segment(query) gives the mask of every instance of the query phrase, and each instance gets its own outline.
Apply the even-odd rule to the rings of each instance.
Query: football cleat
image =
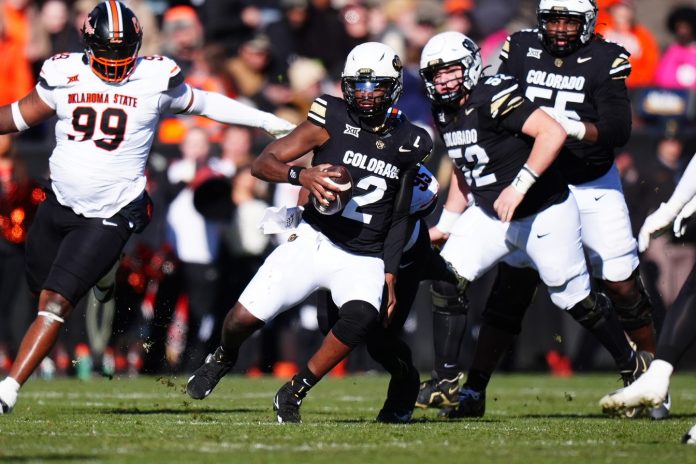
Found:
[[[671,396],[668,391],[665,399],[660,406],[655,407],[646,409],[646,413],[648,417],[654,420],[661,420],[666,419],[669,417],[671,406]]]
[[[670,403],[667,398],[671,371],[671,365],[661,360],[656,360],[651,368],[648,368],[644,375],[620,389],[601,398],[599,403],[605,413],[614,415],[621,414],[625,415],[625,411],[631,412],[631,410],[644,407],[653,408],[663,408],[669,409]],[[649,410],[647,414],[652,417]]]
[[[380,423],[397,424],[406,424],[411,422],[411,420],[413,409],[409,409],[407,408],[402,410],[382,408],[380,411],[376,419],[376,421]]]
[[[291,380],[283,385],[275,395],[273,403],[273,408],[276,413],[276,416],[278,423],[300,423],[301,421],[300,411],[299,411],[304,395],[301,393],[294,393]]]
[[[459,391],[457,407],[450,412],[448,416],[450,418],[481,417],[485,414],[485,391],[479,392],[464,385]]]
[[[186,390],[189,396],[193,399],[204,399],[209,395],[218,383],[233,367],[233,363],[223,362],[223,351],[222,347],[218,347],[215,352],[208,355],[205,360],[204,364],[196,370],[188,380]]]
[[[682,443],[684,444],[688,444],[692,445],[696,444],[696,425],[695,425],[691,427],[691,428],[682,438]]]
[[[646,351],[636,351],[634,358],[634,363],[629,368],[620,370],[620,374],[625,387],[635,382],[641,375],[647,371],[655,356],[651,353]]]
[[[12,410],[17,401],[18,393],[13,389],[8,387],[1,382],[0,383],[0,415],[5,414],[9,414]]]
[[[459,384],[459,380],[462,376],[461,372],[458,376],[452,379],[439,379],[434,377],[420,384],[420,390],[414,406],[421,408],[453,408],[458,404]]]

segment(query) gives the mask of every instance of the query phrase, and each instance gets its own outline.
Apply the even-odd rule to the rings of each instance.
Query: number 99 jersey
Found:
[[[417,169],[416,165],[430,156],[433,145],[432,140],[426,131],[408,121],[398,109],[392,108],[388,111],[383,130],[375,133],[364,128],[357,117],[350,113],[344,100],[328,95],[322,95],[313,102],[308,115],[309,121],[327,130],[331,137],[325,144],[315,150],[312,165],[327,163],[334,165],[344,165],[349,171],[353,180],[353,195],[340,214],[328,216],[320,214],[312,207],[307,207],[303,214],[303,219],[326,236],[340,248],[361,255],[380,256],[384,248],[384,243],[392,221],[396,197],[400,189],[402,176],[408,169]]]
[[[82,53],[57,54],[44,62],[36,89],[43,101],[56,111],[58,120],[56,127],[56,145],[49,159],[49,163],[53,190],[61,204],[86,217],[111,217],[143,193],[146,181],[144,170],[162,110],[161,106],[162,94],[183,84],[183,74],[175,62],[168,58],[159,56],[139,57],[134,73],[121,84],[109,84],[98,78],[88,65]]]

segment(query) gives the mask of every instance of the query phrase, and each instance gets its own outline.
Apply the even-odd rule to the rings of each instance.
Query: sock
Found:
[[[303,398],[312,387],[317,384],[319,380],[309,369],[306,365],[293,378],[291,381],[291,387],[295,395],[300,398]]]
[[[486,372],[472,368],[468,371],[467,378],[465,383],[465,387],[468,387],[475,391],[480,392],[485,391],[490,380],[491,375]]]
[[[18,392],[20,388],[20,384],[14,379],[10,377],[6,377],[1,383],[0,381],[0,388],[4,389],[8,389],[10,391],[14,392]]]

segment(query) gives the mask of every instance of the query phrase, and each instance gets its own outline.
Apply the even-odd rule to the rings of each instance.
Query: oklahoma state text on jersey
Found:
[[[304,209],[303,219],[328,237],[339,247],[358,254],[376,256],[382,255],[385,239],[391,223],[395,198],[401,184],[401,174],[429,156],[433,148],[432,140],[426,131],[409,122],[398,109],[392,108],[388,113],[385,130],[376,134],[362,127],[357,117],[352,114],[343,100],[329,95],[322,95],[313,102],[308,115],[309,121],[327,130],[331,137],[324,145],[315,150],[312,165],[327,163],[347,166],[353,179],[353,196],[341,213],[330,216],[321,215],[311,205]]]
[[[37,90],[48,105],[55,109],[58,119],[56,126],[56,146],[49,160],[53,190],[60,203],[87,217],[110,217],[141,194],[146,184],[144,170],[161,112],[160,101],[162,93],[183,83],[184,77],[179,67],[169,58],[157,56],[139,58],[134,72],[124,83],[116,85],[104,82],[94,74],[81,53],[64,53],[50,58],[43,63]]]
[[[497,75],[490,77],[482,77],[478,84],[473,88],[465,105],[455,110],[436,112],[435,118],[450,157],[458,168],[464,173],[477,205],[492,216],[497,217],[493,204],[503,190],[510,185],[529,157],[532,141],[521,133],[525,121],[537,107],[524,98],[517,82],[512,76]],[[557,169],[552,165],[530,189],[515,212],[513,219],[518,219],[538,212],[566,198],[568,188]]]
[[[629,53],[619,45],[599,38],[595,38],[566,57],[556,58],[546,51],[538,37],[537,30],[524,30],[511,35],[504,45],[500,55],[502,61],[500,72],[515,76],[524,90],[525,96],[540,106],[552,107],[572,119],[597,123],[601,139],[595,144],[588,144],[569,138],[559,158],[559,164],[564,175],[570,184],[584,183],[605,174],[613,163],[615,147],[625,144],[630,133],[631,122],[630,105],[624,80],[630,75],[631,67],[628,61]]]

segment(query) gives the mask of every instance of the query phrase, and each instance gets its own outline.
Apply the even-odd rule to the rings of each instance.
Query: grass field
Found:
[[[283,381],[272,378],[250,379],[233,375],[223,380],[214,393],[205,401],[192,401],[184,394],[185,377],[93,379],[87,382],[69,379],[47,381],[31,380],[23,390],[14,413],[0,417],[0,462],[126,462],[149,463],[198,462],[231,463],[412,463],[618,463],[696,463],[696,446],[681,445],[680,438],[696,421],[696,376],[690,374],[677,375],[672,381],[673,418],[662,422],[604,418],[597,405],[597,399],[620,383],[609,373],[559,379],[543,375],[497,375],[490,386],[485,418],[459,421],[438,420],[436,410],[416,411],[413,425],[386,425],[373,422],[386,392],[387,377],[380,375],[358,375],[340,379],[326,378],[311,392],[302,407],[304,424],[278,425],[271,410],[272,397]]]

